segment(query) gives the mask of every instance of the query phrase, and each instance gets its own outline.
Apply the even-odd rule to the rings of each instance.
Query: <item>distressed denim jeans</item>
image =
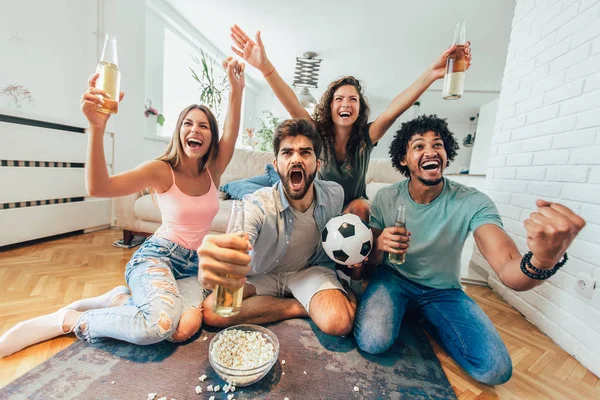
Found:
[[[399,334],[403,317],[408,310],[417,310],[425,321],[425,328],[443,349],[472,377],[479,382],[489,385],[501,384],[509,380],[512,374],[512,362],[506,347],[491,321],[479,306],[460,289],[438,289],[427,287],[411,281],[384,265],[379,265],[363,295],[356,315],[354,334],[357,344],[363,351],[373,354],[382,353],[392,346]]]
[[[75,325],[74,331],[79,338],[92,342],[102,338],[113,338],[141,345],[148,345],[170,339],[177,327],[182,313],[192,307],[200,308],[206,294],[197,279],[198,267],[198,256],[196,251],[184,248],[166,239],[156,236],[150,236],[133,255],[126,268],[125,277],[133,296],[122,306],[112,307],[87,311],[80,317]]]

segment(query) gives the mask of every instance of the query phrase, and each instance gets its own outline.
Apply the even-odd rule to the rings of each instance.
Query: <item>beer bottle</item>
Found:
[[[455,29],[452,45],[456,45],[456,48],[449,56],[446,63],[446,73],[444,79],[443,91],[442,93],[443,99],[448,100],[458,99],[462,96],[464,89],[464,83],[467,61],[465,51],[465,36],[466,26],[465,22],[458,22]]]
[[[223,317],[229,317],[237,315],[240,312],[243,298],[243,286],[238,289],[231,289],[218,285],[215,289],[215,302],[213,308],[214,313]],[[233,203],[231,214],[227,229],[227,233],[232,233],[237,234],[242,237],[244,236],[244,214],[243,201],[236,201],[233,201]],[[226,276],[231,278],[231,275]]]
[[[104,103],[97,111],[108,114],[116,114],[118,111],[118,106],[120,90],[120,73],[117,58],[117,38],[113,35],[106,34],[101,60],[97,67],[96,72],[100,74],[96,82],[96,88],[103,90],[111,96],[110,98],[103,98]]]

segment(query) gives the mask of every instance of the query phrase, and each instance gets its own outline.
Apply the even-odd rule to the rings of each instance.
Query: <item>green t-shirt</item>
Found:
[[[341,164],[338,163],[332,151],[328,158],[322,165],[319,172],[319,179],[337,182],[341,185],[344,191],[344,208],[353,200],[363,197],[367,199],[366,190],[366,176],[371,153],[374,146],[370,139],[369,132],[370,123],[365,128],[362,133],[365,144],[364,149],[359,145],[354,157],[354,167],[350,169],[349,157]]]
[[[439,289],[460,288],[460,267],[461,253],[468,234],[484,224],[494,224],[503,229],[502,221],[495,205],[487,195],[475,189],[444,178],[444,186],[440,195],[429,204],[418,204],[411,197],[408,190],[409,180],[405,180],[379,190],[373,201],[370,220],[371,227],[382,230],[393,226],[398,205],[402,204],[406,205],[406,227],[411,232],[410,245],[406,254],[405,263],[401,265],[392,264],[388,259],[388,253],[384,255],[384,263],[408,279],[426,286]]]

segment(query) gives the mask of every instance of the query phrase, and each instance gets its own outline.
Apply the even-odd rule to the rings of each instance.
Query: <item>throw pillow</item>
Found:
[[[228,194],[233,200],[241,200],[244,195],[253,193],[261,188],[273,186],[279,180],[279,176],[271,164],[267,164],[263,175],[232,181],[222,186],[220,190]]]
[[[268,175],[271,186],[280,181],[280,178],[277,172],[272,164],[267,164],[266,167],[266,174]]]

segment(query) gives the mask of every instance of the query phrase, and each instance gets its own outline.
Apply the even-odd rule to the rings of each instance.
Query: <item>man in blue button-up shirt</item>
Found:
[[[204,320],[208,325],[223,327],[243,323],[261,324],[289,318],[310,316],[318,327],[325,333],[333,335],[345,335],[351,331],[356,308],[356,296],[340,284],[335,271],[334,264],[327,256],[321,246],[320,234],[328,220],[341,213],[344,199],[343,189],[338,183],[314,180],[320,165],[319,157],[322,149],[321,139],[311,124],[303,119],[285,120],[276,130],[274,139],[275,165],[281,180],[271,188],[265,188],[244,197],[245,207],[245,231],[248,237],[243,239],[233,235],[207,236],[199,251],[200,255],[199,279],[204,286],[210,288],[217,284],[238,288],[245,280],[226,277],[226,274],[241,276],[248,275],[244,288],[244,300],[240,314],[227,318],[220,317],[212,312],[213,294],[207,298],[204,305]]]

